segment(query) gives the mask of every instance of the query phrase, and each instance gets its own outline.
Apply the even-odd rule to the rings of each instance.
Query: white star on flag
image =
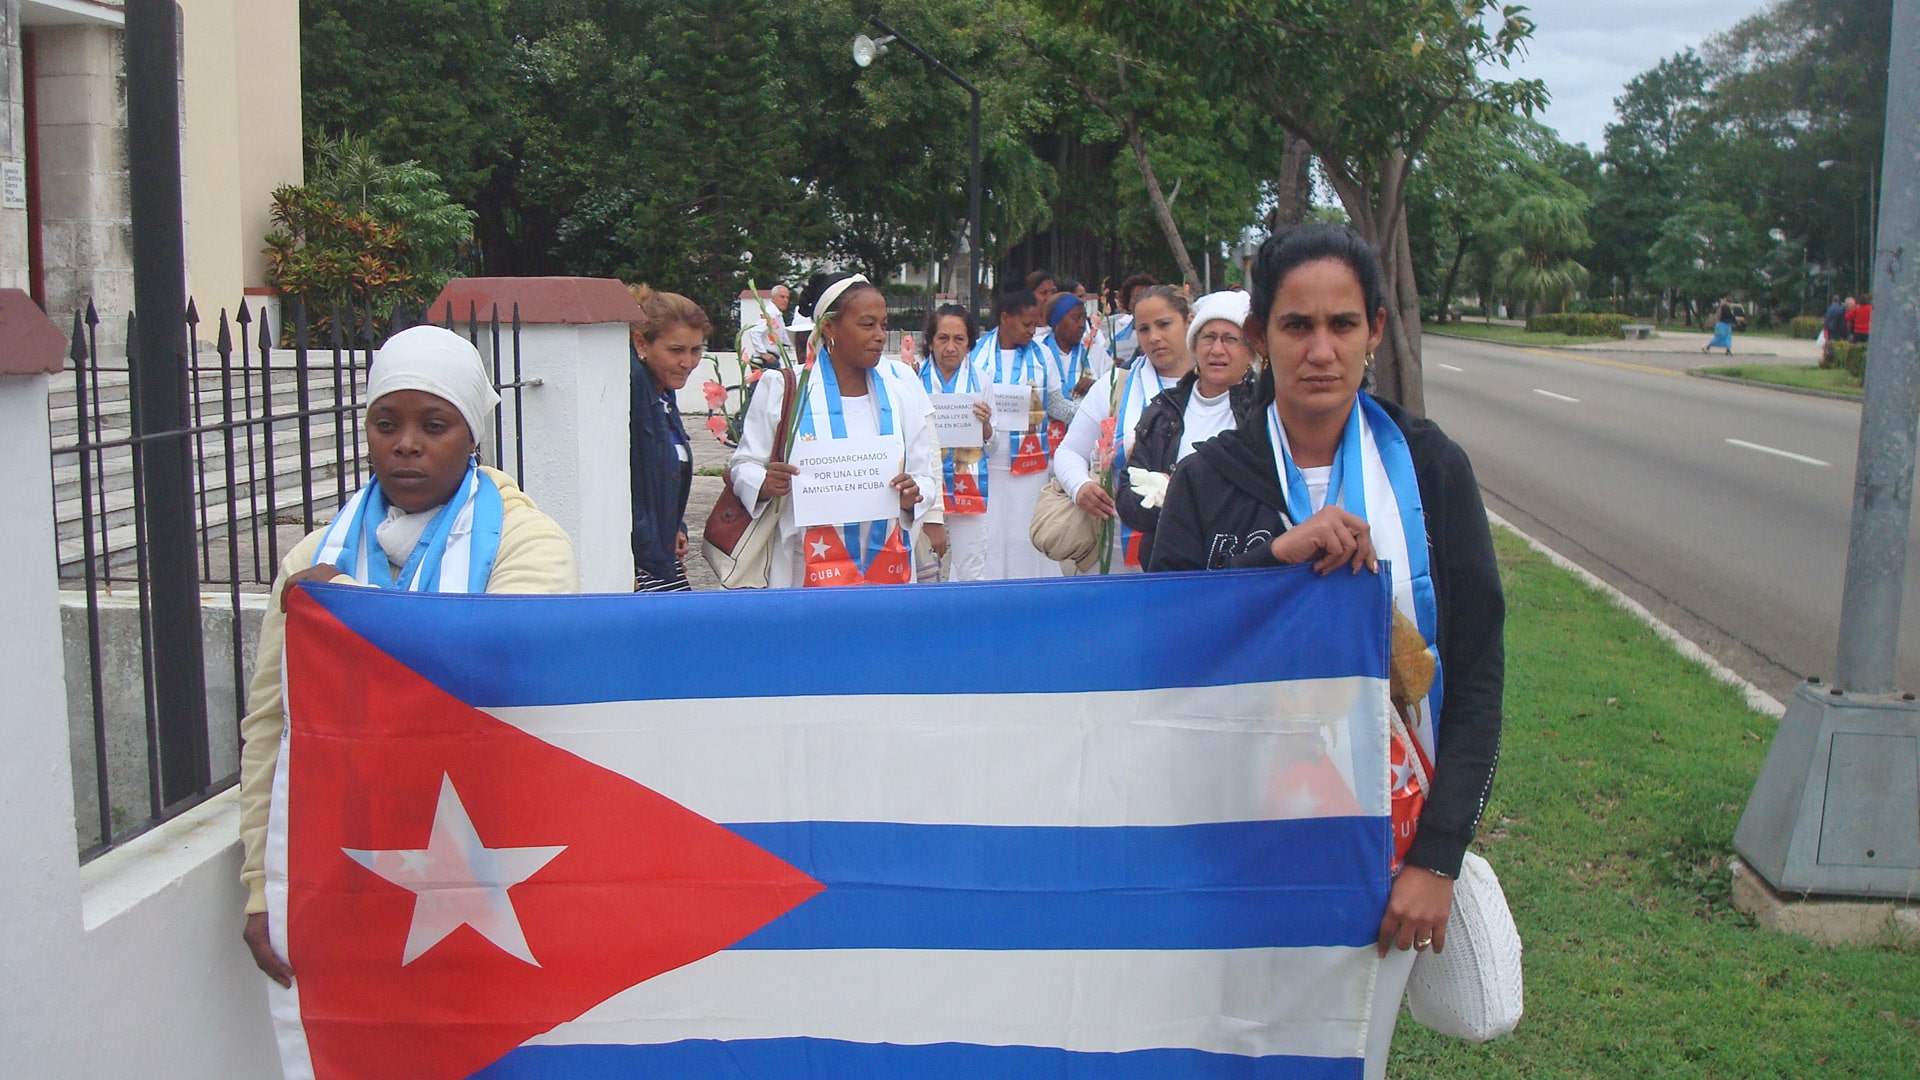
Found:
[[[341,848],[346,855],[377,875],[416,894],[415,908],[401,964],[408,965],[464,924],[472,927],[503,951],[531,965],[540,966],[531,951],[507,891],[532,876],[564,850],[566,846],[485,848],[448,775],[444,774],[427,848],[420,850],[364,850]]]
[[[816,539],[811,546],[815,558],[824,558],[828,550],[828,546],[824,541]]]

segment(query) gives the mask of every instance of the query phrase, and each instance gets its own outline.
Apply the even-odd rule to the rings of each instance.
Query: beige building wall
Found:
[[[203,315],[213,319],[221,309],[234,310],[246,289],[265,285],[264,238],[270,225],[271,191],[284,184],[299,184],[303,175],[298,0],[179,0],[182,21],[184,146],[189,285]]]

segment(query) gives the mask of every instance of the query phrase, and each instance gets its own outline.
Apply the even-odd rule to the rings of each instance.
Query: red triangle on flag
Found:
[[[672,800],[460,702],[371,645],[304,592],[293,592],[287,626],[288,790],[288,943],[316,1078],[433,1080],[468,1076],[525,1042],[633,985],[727,948],[820,892],[825,887],[775,856]],[[456,788],[474,834],[485,848],[565,848],[505,893],[534,964],[517,957],[471,925],[460,925],[403,965],[420,892],[393,883],[347,853],[427,849],[444,783]]]

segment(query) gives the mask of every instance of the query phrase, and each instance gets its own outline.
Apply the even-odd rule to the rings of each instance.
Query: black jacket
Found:
[[[1173,472],[1184,431],[1184,414],[1197,384],[1197,374],[1190,372],[1175,385],[1157,396],[1144,410],[1126,447],[1126,467],[1165,473]],[[1148,565],[1154,541],[1153,534],[1162,509],[1142,507],[1139,494],[1131,489],[1126,472],[1119,475],[1116,500],[1120,518],[1129,527],[1141,534],[1139,557],[1142,566]],[[1237,426],[1256,410],[1257,384],[1250,378],[1229,389],[1229,406]]]
[[[675,443],[688,441],[676,403],[664,401],[652,374],[635,354],[631,361],[630,442],[630,474],[632,513],[631,543],[636,570],[661,579],[672,579],[680,573],[673,553],[678,533],[685,531],[684,516],[689,497],[692,475],[690,443],[687,462],[681,461]]]
[[[1426,515],[1439,617],[1438,649],[1444,674],[1444,693],[1432,787],[1406,862],[1451,875],[1456,874],[1485,806],[1498,758],[1504,683],[1504,601],[1487,517],[1468,457],[1434,424],[1385,401],[1379,402],[1407,438]],[[1270,541],[1283,531],[1284,499],[1266,427],[1255,422],[1204,443],[1175,471],[1160,517],[1150,571],[1275,566]]]

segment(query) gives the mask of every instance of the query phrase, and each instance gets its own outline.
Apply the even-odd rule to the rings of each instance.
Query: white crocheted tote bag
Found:
[[[1456,884],[1442,953],[1422,952],[1413,965],[1406,996],[1414,1020],[1440,1033],[1479,1043],[1486,1042],[1514,1031],[1523,1012],[1522,943],[1497,877],[1485,859],[1471,852],[1466,854]]]
[[[1523,1012],[1522,943],[1496,874],[1483,857],[1467,851],[1456,879],[1443,952],[1422,952],[1413,964],[1407,989],[1408,1006],[1416,1021],[1440,1033],[1482,1044],[1515,1030]],[[1394,737],[1406,741],[1416,780],[1423,793],[1429,789],[1429,778],[1412,748],[1415,740],[1398,709],[1390,710]]]

